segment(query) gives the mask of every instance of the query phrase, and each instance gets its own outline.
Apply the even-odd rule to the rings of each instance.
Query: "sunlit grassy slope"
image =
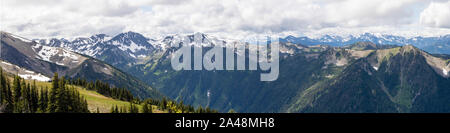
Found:
[[[94,113],[97,112],[97,108],[98,109],[100,113],[109,113],[112,107],[117,105],[119,107],[124,106],[128,108],[129,108],[130,104],[129,102],[113,99],[102,95],[94,91],[85,89],[85,88],[78,86],[69,85],[68,87],[73,87],[78,90],[83,97],[87,99],[89,111]],[[39,90],[41,88],[46,88],[50,89],[51,87],[51,83],[49,82],[42,82],[36,81],[36,84]],[[158,110],[156,106],[152,106],[153,108],[153,112],[156,113],[163,113],[163,111]],[[137,105],[140,109],[142,112],[141,105]],[[34,82],[32,81],[27,81],[30,82]]]

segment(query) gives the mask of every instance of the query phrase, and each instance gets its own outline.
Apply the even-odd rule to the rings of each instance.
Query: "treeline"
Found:
[[[160,101],[158,101],[150,100],[149,102],[155,105],[158,105],[162,110],[166,110],[170,113],[218,113],[218,111],[216,110],[214,110],[208,107],[204,108],[201,106],[196,107],[198,108],[194,108],[194,106],[190,105],[185,105],[183,102],[183,101],[178,102],[164,98]]]
[[[50,90],[46,88],[42,88],[38,89],[35,81],[32,84],[24,82],[26,81],[15,74],[12,84],[6,76],[2,69],[0,67],[0,112],[9,113],[56,113],[60,112],[71,113],[89,113],[88,106],[86,99],[80,96],[79,92],[73,88],[69,88],[66,84],[67,82],[64,77],[58,79],[58,75],[56,72],[52,80],[52,86]]]
[[[128,107],[124,106],[119,107],[116,105],[111,108],[110,113],[153,113],[155,108],[167,113],[217,113],[217,110],[213,110],[208,107],[204,108],[200,106],[197,109],[190,105],[183,104],[183,101],[178,102],[165,98],[161,99],[150,99],[140,100],[139,98],[135,98],[127,89],[112,87],[108,84],[100,81],[89,82],[84,79],[65,79],[65,77],[58,78],[58,73],[54,74],[51,83],[51,88],[43,87],[38,88],[35,81],[31,83],[27,83],[26,80],[14,74],[13,80],[8,79],[6,75],[0,67],[0,113],[57,113],[61,112],[68,113],[89,113],[87,100],[71,85],[81,86],[89,90],[93,90],[105,96],[124,101],[128,101],[130,103]]]
[[[140,111],[139,110],[138,106],[132,102],[130,102],[130,106],[128,108],[124,106],[120,107],[116,106],[118,105],[112,107],[110,113],[148,113],[152,113],[152,110],[151,105],[145,104],[143,104],[142,109],[143,107],[143,111],[142,112]]]
[[[170,100],[163,98],[162,100],[150,99],[141,100],[133,96],[129,90],[122,88],[112,87],[107,83],[98,80],[94,81],[88,81],[85,79],[78,78],[69,80],[70,84],[80,86],[85,88],[89,90],[93,90],[105,96],[110,97],[114,99],[130,102],[130,106],[126,107],[127,106],[118,106],[116,105],[110,108],[110,113],[152,113],[153,111],[152,105],[156,105],[160,110],[169,112],[170,113],[216,113],[219,111],[208,108],[210,107],[205,108],[201,107],[195,108],[192,106],[183,104],[183,102],[178,102]],[[140,111],[137,105],[141,105],[141,109]]]
[[[178,102],[164,98],[162,100],[148,99],[146,99],[142,101],[136,100],[132,102],[130,102],[130,106],[128,107],[118,107],[117,105],[112,107],[110,112],[113,113],[153,113],[153,109],[152,105],[154,105],[159,109],[162,111],[166,111],[169,113],[218,113],[218,111],[216,110],[211,109],[208,107],[204,108],[201,106],[197,107],[199,108],[195,108],[192,106],[183,104],[183,101]],[[142,106],[142,110],[139,110],[136,104],[138,104]]]
[[[79,78],[75,79],[69,80],[70,84],[74,85],[81,86],[89,90],[92,90],[97,92],[105,96],[110,97],[114,99],[125,101],[132,101],[136,99],[129,90],[123,88],[111,87],[109,84],[98,80],[89,82],[85,79],[82,79]]]

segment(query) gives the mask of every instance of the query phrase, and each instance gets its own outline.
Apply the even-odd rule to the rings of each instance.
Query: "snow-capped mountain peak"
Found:
[[[446,54],[450,54],[450,34],[444,36],[436,37],[423,37],[419,36],[415,37],[406,37],[386,34],[376,33],[362,33],[364,34],[350,35],[345,37],[336,35],[330,35],[326,34],[319,37],[314,38],[304,37],[300,37],[288,36],[284,38],[280,38],[280,42],[289,42],[297,44],[310,45],[317,45],[322,44],[334,46],[343,46],[360,42],[372,42],[376,44],[386,45],[396,45],[403,46],[401,45],[411,44],[426,51],[431,53]],[[436,49],[437,45],[438,46],[446,47],[443,49]]]
[[[109,40],[113,37],[111,37],[105,34],[97,34],[92,36],[91,35],[90,39],[95,42],[104,42]]]
[[[131,32],[122,33],[112,37],[105,34],[99,34],[93,35],[89,37],[80,37],[76,38],[71,41],[63,38],[59,39],[46,39],[36,40],[41,44],[53,47],[60,47],[76,52],[90,56],[95,57],[100,57],[109,56],[106,54],[113,52],[123,52],[122,56],[127,56],[131,58],[135,58],[145,56],[149,53],[154,50],[153,46],[149,43],[149,39],[138,33],[129,31]],[[117,51],[118,48],[121,51]]]

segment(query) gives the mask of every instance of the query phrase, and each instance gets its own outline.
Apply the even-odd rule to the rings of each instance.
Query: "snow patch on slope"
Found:
[[[19,74],[17,75],[25,79],[31,80],[44,81],[50,81],[51,79],[43,75],[42,76],[39,72],[39,74],[33,74],[35,75],[29,74]]]
[[[25,79],[31,80],[46,81],[50,81],[51,79],[45,76],[40,73],[36,73],[36,72],[25,69],[10,63],[3,61],[2,62],[1,60],[0,65],[4,71],[15,74],[19,74],[17,75]]]
[[[42,46],[40,51],[38,51],[38,55],[42,58],[40,59],[51,62],[50,58],[57,54],[58,53],[58,49],[54,47],[44,46]]]
[[[140,46],[135,43],[132,41],[131,40],[130,46],[124,45],[116,41],[114,41],[113,44],[114,45],[118,46],[120,50],[121,49],[122,51],[126,51],[129,50],[134,53],[138,50],[147,49],[143,46]]]
[[[373,66],[374,69],[378,71],[378,67]]]
[[[443,74],[446,76],[448,76],[448,69],[447,71],[444,67],[443,70]]]
[[[66,57],[67,57],[73,60],[78,60],[79,59],[78,56],[71,52],[66,50],[63,51],[63,56]]]

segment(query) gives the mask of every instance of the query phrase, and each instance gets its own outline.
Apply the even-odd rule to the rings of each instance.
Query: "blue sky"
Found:
[[[317,37],[326,34],[345,36],[359,34],[367,32],[381,34],[389,34],[407,36],[437,36],[450,34],[450,0],[444,0],[317,0],[286,0],[282,1],[274,0],[217,0],[213,1],[195,0],[134,0],[130,1],[120,0],[39,0],[2,0],[0,25],[2,30],[31,38],[40,38],[63,37],[67,38],[91,35],[101,33],[112,35],[128,31],[136,31],[155,38],[169,34],[187,34],[195,32],[201,32],[224,38],[235,39],[270,36],[288,36],[286,35]]]

